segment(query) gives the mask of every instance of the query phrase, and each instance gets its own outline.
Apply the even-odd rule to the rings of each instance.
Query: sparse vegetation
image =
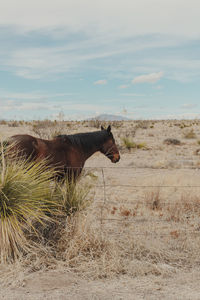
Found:
[[[34,186],[34,182],[27,183],[25,177],[31,170],[22,168],[26,171],[15,171],[10,176],[10,169],[23,163],[7,165],[1,159],[0,176],[0,212],[4,214],[9,222],[3,224],[4,216],[0,215],[0,248],[1,254],[0,283],[21,285],[33,271],[41,270],[37,274],[44,274],[43,269],[55,269],[64,273],[71,272],[70,275],[92,280],[100,278],[118,281],[122,277],[129,280],[135,277],[144,276],[142,280],[151,278],[160,281],[164,278],[172,278],[178,274],[193,270],[198,265],[200,241],[199,232],[200,199],[199,194],[199,158],[194,154],[199,154],[198,146],[200,142],[185,140],[182,144],[183,132],[193,125],[194,136],[199,136],[199,123],[188,120],[178,121],[169,121],[149,121],[144,124],[139,121],[116,123],[114,135],[118,144],[122,146],[121,161],[122,168],[111,164],[111,168],[105,168],[104,173],[105,186],[103,181],[102,168],[105,164],[110,163],[106,158],[102,158],[101,164],[97,166],[95,158],[91,162],[90,166],[78,183],[69,185],[67,181],[62,185],[47,178],[48,185],[42,185],[42,191],[38,190],[40,186]],[[41,133],[41,137],[53,137],[54,128],[61,128],[62,133],[81,132],[84,128],[90,126],[89,121],[79,122],[35,122],[20,125],[27,126],[31,131],[33,124]],[[153,149],[148,152],[140,150],[128,153],[123,149]],[[169,147],[164,145],[164,139],[169,140],[170,145],[183,145],[180,147]],[[40,191],[42,194],[31,208],[31,202]],[[11,131],[17,133],[18,127],[9,127],[9,136]],[[17,173],[22,173],[24,177],[21,183]],[[7,201],[7,198],[20,199],[16,202]],[[179,139],[166,139],[171,135]],[[8,124],[4,122],[2,132]],[[130,146],[126,147],[126,142],[130,142]],[[37,176],[37,181],[41,180],[41,176]],[[184,124],[184,131],[179,129]],[[21,211],[30,212],[23,215]],[[20,201],[26,198],[27,203]],[[16,218],[11,217],[14,211]],[[93,131],[95,127],[87,129]],[[7,181],[7,188],[3,189]],[[5,202],[7,206],[7,215],[5,207]]]
[[[93,127],[98,129],[102,126],[105,126],[106,128],[106,122],[98,119],[93,119],[88,121],[88,125],[89,127]]]
[[[64,217],[74,215],[75,212],[79,212],[85,208],[89,202],[87,197],[91,186],[85,185],[82,188],[73,182],[69,183],[66,178],[63,184],[52,181],[56,173],[54,170],[47,168],[45,162],[29,162],[25,160],[15,161],[11,161],[4,156],[3,143],[0,158],[0,263],[12,261],[21,256],[41,246],[34,243],[39,237],[39,242],[44,236],[38,237],[44,233],[48,236],[47,229],[52,230],[51,224],[58,225]],[[44,232],[44,227],[47,227]]]
[[[189,139],[195,139],[196,137],[196,133],[195,135],[194,129],[191,129],[191,130],[184,133],[184,138]]]
[[[57,121],[43,120],[45,121],[36,122],[32,125],[32,129],[35,135],[41,138],[46,139],[51,139],[58,135],[63,134],[65,133],[67,126],[67,125],[65,122],[61,121]]]
[[[147,149],[147,147],[146,142],[142,142],[144,143],[138,143],[137,146],[138,149]]]
[[[53,195],[53,198],[56,203],[61,204],[62,209],[65,215],[68,216],[72,216],[74,213],[79,212],[86,208],[89,204],[90,202],[88,196],[91,187],[90,185],[86,183],[82,186],[81,185],[77,185],[73,179],[70,183],[66,178],[63,183],[59,184],[56,185]]]
[[[171,145],[181,145],[181,142],[177,139],[172,138],[168,138],[164,140],[164,144]]]
[[[132,149],[142,149],[147,148],[146,144],[145,142],[141,143],[138,143],[138,144],[134,142],[129,138],[128,137],[124,137],[123,139],[122,137],[123,146],[130,151]]]
[[[135,143],[128,138],[127,137],[123,137],[125,138],[122,138],[123,145],[129,150],[137,148],[137,147],[136,143]]]

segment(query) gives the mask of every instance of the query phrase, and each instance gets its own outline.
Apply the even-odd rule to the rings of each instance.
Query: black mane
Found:
[[[109,133],[105,130],[101,130],[103,131],[99,131],[84,133],[80,133],[69,135],[59,135],[55,137],[60,138],[63,140],[64,143],[66,140],[70,140],[70,142],[74,145],[76,145],[83,148],[87,150],[91,149],[91,147],[95,145],[97,147],[102,145],[109,137],[113,137],[111,132]]]

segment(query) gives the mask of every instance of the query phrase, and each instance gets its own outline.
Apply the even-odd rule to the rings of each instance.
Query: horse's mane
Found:
[[[63,141],[64,142],[68,139],[74,145],[76,145],[85,149],[86,150],[90,150],[92,145],[98,146],[100,145],[108,139],[108,137],[112,137],[112,133],[109,133],[105,130],[101,130],[103,131],[98,131],[85,133],[81,133],[69,135],[59,135],[55,137],[57,138],[61,138]]]

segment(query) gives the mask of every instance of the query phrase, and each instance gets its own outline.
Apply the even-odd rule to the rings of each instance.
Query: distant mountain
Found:
[[[96,116],[98,117],[91,118],[88,120],[93,120],[108,121],[124,121],[128,120],[126,121],[131,120],[127,118],[123,116],[122,116],[107,114],[102,114],[100,115]]]

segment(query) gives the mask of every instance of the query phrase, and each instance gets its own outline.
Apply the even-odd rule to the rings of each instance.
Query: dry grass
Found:
[[[51,139],[58,135],[63,134],[66,132],[69,127],[69,125],[67,122],[61,121],[55,121],[45,120],[43,121],[38,121],[33,123],[32,126],[32,130],[34,134],[40,138],[45,139]]]
[[[199,189],[190,188],[191,185],[199,185],[199,177],[188,170],[184,173],[172,172],[168,170],[144,170],[140,172],[134,169],[130,175],[127,170],[112,171],[112,175],[106,177],[106,183],[111,185],[115,182],[115,187],[110,187],[111,191],[107,188],[106,202],[104,206],[100,201],[93,201],[95,192],[102,200],[103,190],[94,186],[100,184],[100,179],[96,176],[93,189],[94,193],[88,195],[83,199],[83,204],[90,200],[91,205],[83,208],[82,212],[73,211],[74,215],[63,219],[61,223],[55,223],[48,233],[43,232],[46,239],[45,244],[42,237],[37,241],[38,245],[37,251],[30,253],[16,261],[14,265],[3,266],[0,272],[0,280],[9,283],[23,280],[29,272],[62,267],[89,279],[100,278],[110,278],[126,274],[131,277],[144,276],[151,274],[158,276],[166,276],[171,275],[179,270],[191,269],[199,263],[200,231],[199,223],[200,207]],[[162,133],[159,140],[155,134],[156,138],[150,136],[148,141],[154,149],[148,159],[154,166],[161,160],[160,151],[166,155],[165,148],[157,148],[164,140]],[[148,129],[152,123],[142,123],[138,122],[136,142],[138,144],[149,135]],[[168,127],[172,126],[173,130],[180,131],[181,121],[175,125],[171,121]],[[166,147],[174,149],[170,151],[184,151],[184,147]],[[129,156],[126,167],[132,158],[136,162],[136,152],[133,156]],[[64,190],[61,198],[67,200],[66,190]],[[133,188],[133,186],[150,186],[150,188]],[[131,131],[137,124],[128,124]],[[84,179],[77,184],[84,188]],[[175,188],[181,184],[189,188]],[[129,131],[121,126],[119,135],[124,130]],[[155,133],[158,125],[155,121],[154,128]],[[137,151],[137,156],[141,155],[144,151]],[[120,187],[121,184],[130,185],[130,187]],[[137,140],[139,134],[144,134],[141,139]],[[188,128],[192,125],[184,121]],[[157,141],[156,147],[151,141]],[[161,188],[166,185],[170,188]],[[166,168],[169,166],[166,160]],[[187,151],[188,157],[191,152]],[[144,160],[147,152],[145,151]]]
[[[98,219],[99,212],[98,207],[95,203],[84,211],[68,218],[64,226],[56,229],[60,230],[59,239],[52,239],[51,244],[41,245],[37,253],[28,256],[18,264],[18,268],[26,269],[28,264],[29,269],[37,270],[47,268],[54,268],[61,266],[80,275],[80,276],[90,278],[109,278],[124,274],[131,276],[143,276],[149,274],[167,276],[175,272],[180,269],[191,268],[198,262],[200,241],[199,230],[200,200],[195,194],[177,193],[173,190],[174,199],[164,192],[159,188],[151,188],[143,194],[142,201],[135,203],[128,203],[112,206],[110,210],[105,208],[102,221]],[[114,220],[110,221],[111,215]]]
[[[54,244],[48,247],[41,246],[40,250],[27,256],[22,260],[15,263],[15,268],[10,266],[4,267],[4,274],[1,274],[1,281],[6,280],[8,284],[13,281],[23,281],[27,273],[39,270],[49,269],[61,267],[78,274],[82,277],[93,279],[102,278],[111,278],[119,275],[126,274],[129,276],[145,276],[149,274],[167,276],[171,275],[179,269],[192,268],[198,262],[200,241],[199,234],[191,234],[182,230],[182,224],[180,216],[182,216],[188,211],[185,206],[181,212],[177,208],[178,218],[174,219],[173,215],[174,207],[169,212],[169,207],[160,207],[158,216],[158,211],[149,206],[149,202],[145,212],[143,207],[138,208],[138,216],[143,209],[143,217],[152,219],[152,210],[157,221],[160,217],[159,227],[151,226],[141,223],[139,232],[134,229],[137,224],[134,220],[135,216],[128,213],[129,209],[121,208],[119,217],[120,217],[119,228],[111,234],[106,224],[101,225],[97,223],[96,219],[92,210],[87,211],[87,213],[76,214],[73,218],[69,218],[62,232],[60,239]]]
[[[190,130],[185,132],[184,134],[184,138],[189,139],[195,139],[196,137],[196,133],[195,133],[193,128]]]

